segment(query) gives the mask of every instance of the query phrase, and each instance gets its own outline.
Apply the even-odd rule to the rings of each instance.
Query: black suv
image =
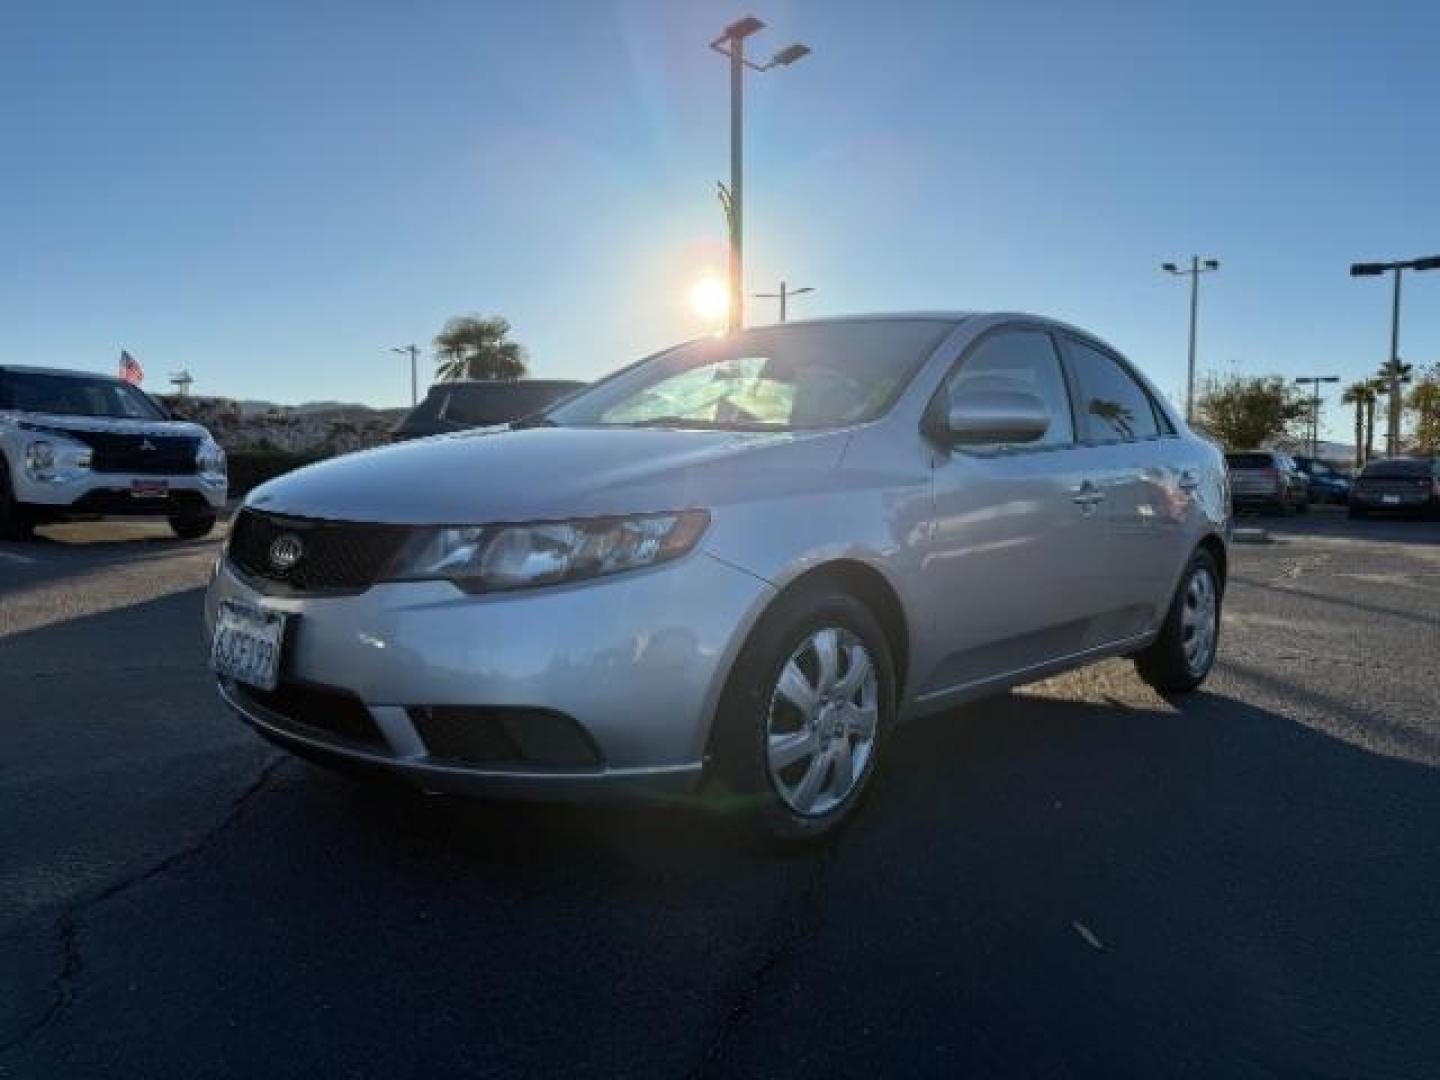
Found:
[[[461,380],[433,384],[425,398],[392,430],[392,439],[399,441],[456,431],[507,423],[527,416],[547,407],[559,399],[585,386],[584,382],[564,380],[519,380],[509,381]]]

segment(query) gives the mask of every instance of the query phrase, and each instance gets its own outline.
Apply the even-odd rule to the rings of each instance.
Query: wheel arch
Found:
[[[1217,534],[1211,533],[1201,538],[1196,549],[1206,551],[1215,561],[1220,577],[1220,584],[1223,591],[1228,579],[1228,549],[1223,540]]]

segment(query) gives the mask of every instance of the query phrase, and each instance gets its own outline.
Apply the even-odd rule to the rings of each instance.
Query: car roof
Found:
[[[114,382],[123,381],[116,377],[102,373],[80,370],[35,366],[7,364],[0,364],[0,373],[35,374],[43,375],[104,380]]]

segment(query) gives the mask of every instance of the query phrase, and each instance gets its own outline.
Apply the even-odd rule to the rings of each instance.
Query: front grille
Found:
[[[370,712],[359,698],[349,692],[316,684],[282,681],[272,692],[235,682],[231,691],[242,700],[259,706],[300,733],[319,734],[373,749],[386,749],[386,743]]]
[[[500,767],[530,766],[544,768],[598,768],[604,761],[592,738],[574,718],[554,710],[510,707],[427,706],[409,708],[408,713],[431,759],[466,765]]]
[[[193,475],[196,471],[196,458],[199,442],[197,437],[68,430],[63,434],[88,444],[92,450],[92,471],[103,473],[122,473],[144,475]]]
[[[329,521],[267,514],[246,508],[239,513],[231,529],[228,552],[230,560],[247,575],[282,586],[282,591],[305,592],[358,592],[370,588],[393,559],[411,530],[401,526]],[[283,536],[299,541],[300,555],[289,567],[278,566],[272,556],[272,546]]]

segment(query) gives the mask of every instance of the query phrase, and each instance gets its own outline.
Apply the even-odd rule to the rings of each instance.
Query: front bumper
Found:
[[[354,596],[288,597],[266,595],[224,561],[218,569],[206,599],[206,628],[213,628],[217,606],[227,599],[291,614],[281,669],[282,681],[325,686],[355,695],[380,736],[365,747],[273,712],[232,686],[220,685],[221,694],[245,721],[268,738],[300,754],[382,771],[428,790],[546,797],[587,796],[613,791],[683,790],[694,786],[702,772],[712,716],[736,651],[773,591],[769,584],[698,551],[672,564],[581,584],[506,594],[468,596],[446,582],[382,583]],[[565,768],[463,763],[432,753],[412,710],[447,707],[536,710],[572,718],[598,749],[598,765]]]
[[[198,474],[163,476],[87,471],[56,482],[36,481],[19,468],[11,470],[15,496],[18,502],[53,517],[97,515],[110,516],[160,516],[206,509],[217,512],[224,508],[227,495],[227,484],[207,481]],[[165,485],[169,493],[165,499],[133,498],[131,492],[134,483]]]

